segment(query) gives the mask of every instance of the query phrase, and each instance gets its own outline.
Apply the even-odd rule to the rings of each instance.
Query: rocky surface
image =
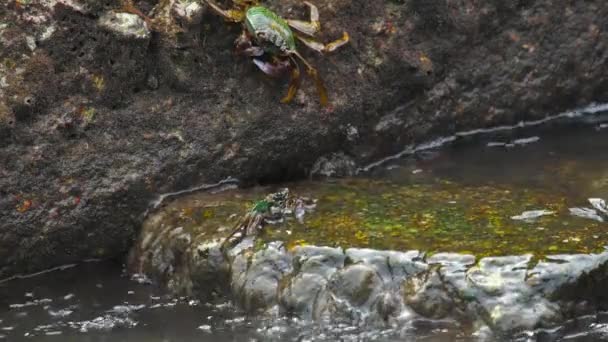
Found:
[[[363,327],[367,330],[401,328],[427,324],[448,326],[465,334],[483,339],[509,338],[524,331],[531,335],[552,331],[585,317],[593,317],[605,311],[608,301],[604,290],[608,283],[608,252],[594,254],[550,255],[540,261],[528,255],[476,258],[472,255],[452,253],[427,254],[420,251],[397,252],[358,248],[342,248],[307,246],[289,246],[281,242],[259,243],[255,235],[246,236],[233,248],[223,243],[230,231],[221,226],[177,226],[171,218],[176,214],[172,203],[168,208],[150,216],[130,258],[131,272],[148,275],[178,295],[196,296],[203,300],[226,295],[247,312],[263,316],[291,317],[306,322],[316,322],[334,326]],[[603,329],[600,324],[597,333],[601,334]]]
[[[321,110],[309,80],[291,105],[279,104],[287,82],[268,80],[248,61],[233,54],[232,42],[240,31],[207,12],[205,6],[190,0],[134,1],[134,5],[153,19],[149,20],[122,11],[118,0],[11,0],[0,3],[0,261],[0,277],[93,257],[117,256],[129,247],[151,201],[159,194],[219,180],[232,175],[248,183],[274,181],[305,176],[313,168],[320,174],[350,174],[353,166],[402,149],[404,145],[466,129],[533,119],[595,101],[606,101],[608,85],[604,75],[608,65],[608,9],[601,0],[570,3],[559,6],[549,0],[519,2],[491,1],[365,1],[335,0],[318,3],[324,30],[322,38],[328,42],[347,30],[353,39],[350,45],[327,57],[303,52],[320,69],[330,93],[331,108]],[[285,16],[306,18],[306,7],[296,1],[271,1],[265,4]]]

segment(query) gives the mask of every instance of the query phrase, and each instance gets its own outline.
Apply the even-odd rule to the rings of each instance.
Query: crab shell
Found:
[[[284,54],[289,54],[296,51],[295,36],[287,22],[272,11],[267,8],[260,6],[255,6],[248,9],[245,15],[245,26],[249,34],[253,36],[256,43],[267,52],[274,53],[278,51]]]

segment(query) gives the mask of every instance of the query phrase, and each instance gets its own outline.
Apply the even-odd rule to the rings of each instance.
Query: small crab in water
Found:
[[[264,226],[281,223],[292,217],[302,224],[304,215],[308,212],[313,211],[316,206],[316,200],[305,197],[295,196],[291,195],[289,189],[285,188],[277,192],[269,194],[262,200],[255,202],[252,208],[235,223],[230,233],[224,240],[221,246],[222,251],[233,247],[242,241],[245,237],[254,235],[261,230]]]
[[[280,102],[287,103],[292,101],[295,96],[300,85],[300,68],[296,58],[304,64],[307,74],[314,80],[320,99],[321,105],[326,106],[328,102],[327,92],[317,70],[303,58],[296,48],[296,39],[308,47],[321,53],[332,52],[349,42],[349,35],[345,31],[341,38],[328,44],[324,44],[314,39],[314,35],[320,31],[320,26],[318,9],[311,2],[303,1],[310,8],[310,21],[284,19],[269,9],[258,4],[258,0],[233,0],[234,8],[226,10],[221,8],[211,0],[204,0],[212,10],[229,21],[243,24],[243,32],[235,41],[237,53],[253,58],[254,64],[263,72],[274,77],[279,77],[290,71],[291,76],[288,93]],[[296,32],[292,31],[292,27]]]

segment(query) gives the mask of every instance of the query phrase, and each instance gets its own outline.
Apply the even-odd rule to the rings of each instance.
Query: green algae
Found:
[[[187,232],[201,241],[217,238],[222,238],[229,234],[233,226],[237,221],[239,217],[252,208],[256,199],[265,194],[259,189],[255,191],[227,191],[217,194],[204,193],[192,194],[171,202],[167,205],[159,210],[162,216],[159,223],[155,221],[150,223],[148,230],[161,230],[165,227],[181,227]],[[144,232],[146,229],[146,225],[144,225]]]
[[[255,244],[259,248],[272,241],[284,241],[288,247],[307,244],[348,248],[353,247],[403,251],[414,249],[429,252],[449,252],[468,253],[480,256],[524,254],[531,253],[538,257],[550,254],[571,253],[588,253],[602,251],[608,240],[608,232],[604,223],[569,215],[569,208],[583,204],[568,193],[533,187],[485,184],[478,186],[439,179],[417,183],[402,183],[385,180],[362,178],[353,178],[332,182],[308,182],[296,184],[290,187],[294,195],[318,199],[316,208],[305,215],[302,223],[291,217],[281,224],[266,225]],[[251,210],[264,210],[264,202],[259,200],[274,189],[255,188],[247,190],[233,190],[217,194],[194,194],[177,200],[164,207],[161,227],[181,227],[199,241],[225,237],[231,232],[239,217]],[[512,218],[527,211],[541,209],[552,213],[530,220],[518,220]]]
[[[441,180],[424,184],[396,184],[388,181],[364,179],[353,179],[332,183],[307,184],[303,194],[318,199],[318,208],[306,216],[303,223],[292,220],[281,226],[268,226],[261,237],[266,241],[283,240],[290,246],[305,244],[397,250],[417,249],[429,252],[450,252],[471,253],[479,256],[533,253],[538,256],[560,253],[588,253],[602,250],[608,238],[605,224],[572,216],[568,212],[569,204],[565,195],[535,189],[515,188],[504,186],[466,186]],[[530,221],[516,220],[512,218],[526,211],[546,209],[554,213]]]

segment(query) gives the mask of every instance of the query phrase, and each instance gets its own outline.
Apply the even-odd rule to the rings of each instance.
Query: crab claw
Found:
[[[253,45],[251,39],[245,30],[235,41],[235,51],[237,54],[252,57],[259,57],[264,54],[264,50],[260,47]]]
[[[266,74],[272,77],[280,77],[285,75],[291,68],[289,61],[282,61],[276,60],[272,62],[267,62],[257,58],[254,58],[253,61],[256,66],[262,71]]]

